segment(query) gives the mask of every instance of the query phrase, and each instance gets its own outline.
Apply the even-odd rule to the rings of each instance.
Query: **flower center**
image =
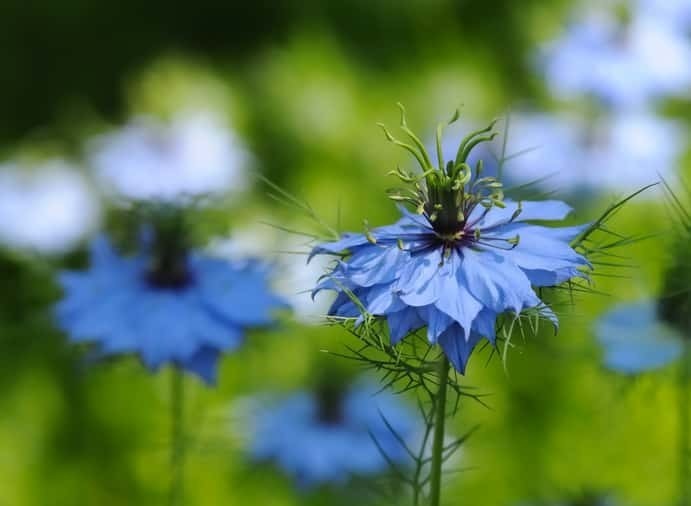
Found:
[[[154,259],[147,273],[147,281],[155,287],[166,289],[180,289],[185,287],[191,282],[192,278],[187,260],[187,256],[183,251],[178,254],[173,254],[155,255]]]
[[[176,212],[169,215],[162,214],[157,216],[153,227],[154,235],[150,251],[152,260],[147,273],[147,281],[155,287],[166,289],[180,289],[188,285],[192,280],[192,274],[189,267],[188,255],[189,251],[186,230],[181,213]]]
[[[328,384],[320,385],[317,389],[315,393],[317,404],[317,418],[320,423],[327,425],[337,425],[343,422],[344,418],[344,411],[343,407],[345,394],[344,387],[330,383]]]

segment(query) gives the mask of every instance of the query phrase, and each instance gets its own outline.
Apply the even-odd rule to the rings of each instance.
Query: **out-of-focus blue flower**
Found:
[[[90,161],[105,189],[118,197],[141,201],[153,200],[169,203],[179,203],[191,198],[241,189],[247,184],[246,172],[247,154],[229,129],[213,114],[203,111],[182,112],[168,124],[163,124],[152,118],[140,117],[120,130],[96,139],[92,142],[90,150]]]
[[[641,16],[645,16],[653,19],[657,19],[668,25],[674,25],[679,31],[688,35],[691,28],[691,3],[687,0],[638,0],[635,4]]]
[[[635,374],[661,368],[679,358],[683,352],[682,336],[668,325],[658,319],[655,301],[645,301],[618,305],[599,319],[595,327],[596,335],[604,350],[604,363],[609,369],[626,374]]]
[[[551,43],[546,49],[542,62],[548,83],[557,96],[570,99],[585,95],[592,95],[608,105],[617,107],[639,106],[651,99],[671,95],[688,95],[691,85],[691,49],[685,32],[662,16],[649,16],[645,9],[634,9],[628,24],[622,23],[613,12],[594,6],[569,26],[563,37]]]
[[[196,374],[211,384],[215,380],[218,359],[221,353],[232,351],[240,345],[247,328],[272,324],[272,312],[284,306],[284,302],[269,291],[267,266],[253,261],[232,263],[198,254],[188,254],[183,270],[167,282],[155,279],[151,272],[151,260],[144,254],[126,258],[118,254],[104,237],[93,241],[90,269],[82,272],[62,272],[59,277],[65,296],[55,309],[59,325],[74,342],[94,342],[104,354],[138,354],[147,367],[154,370],[167,363],[174,364]]]
[[[426,326],[429,341],[440,345],[457,370],[463,372],[472,350],[482,338],[495,342],[495,322],[498,316],[509,311],[518,314],[528,308],[535,308],[556,324],[556,316],[538,297],[532,287],[554,286],[574,277],[586,275],[582,271],[589,263],[568,244],[584,230],[584,226],[553,228],[530,224],[534,221],[563,220],[572,208],[562,202],[553,200],[538,202],[505,202],[505,208],[475,206],[453,234],[436,229],[429,216],[414,214],[401,207],[403,217],[395,224],[374,229],[367,234],[344,234],[340,241],[318,245],[312,254],[349,254],[320,283],[316,290],[335,290],[338,295],[329,312],[332,316],[361,318],[359,303],[371,314],[386,317],[392,342],[397,343],[413,331]]]
[[[416,427],[414,414],[393,394],[386,392],[377,393],[377,387],[364,382],[351,387],[340,399],[329,399],[326,407],[319,395],[306,392],[300,392],[280,400],[261,399],[253,410],[251,421],[254,428],[251,435],[250,452],[253,458],[260,461],[272,461],[287,474],[295,478],[300,485],[308,487],[328,483],[345,483],[350,477],[375,475],[386,471],[388,464],[382,452],[394,463],[404,465],[409,458],[405,449],[396,438],[400,437],[410,445]],[[387,421],[395,433],[386,426]]]
[[[507,155],[521,153],[505,163],[505,176],[518,183],[534,183],[547,189],[573,193],[585,191],[630,192],[657,181],[662,177],[668,179],[673,176],[684,148],[685,136],[681,125],[646,112],[620,113],[588,122],[581,118],[567,115],[531,114],[516,114],[511,117],[511,127],[507,144]]]
[[[100,207],[85,181],[73,167],[60,160],[53,160],[42,164],[32,170],[23,170],[14,165],[0,166],[0,244],[13,248],[47,254],[65,253],[88,234],[98,223],[100,215]]]

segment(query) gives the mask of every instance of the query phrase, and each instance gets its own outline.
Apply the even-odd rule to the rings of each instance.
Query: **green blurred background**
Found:
[[[83,139],[140,113],[169,116],[182,104],[196,103],[222,111],[252,153],[254,169],[311,204],[326,221],[359,232],[366,217],[373,226],[393,221],[397,212],[383,194],[392,182],[386,173],[407,159],[384,140],[376,122],[398,123],[397,100],[407,105],[410,124],[419,132],[431,133],[437,121],[448,117],[459,104],[471,119],[484,121],[526,104],[539,108],[556,107],[540,75],[533,70],[531,56],[540,43],[557,35],[576,4],[570,1],[332,0],[229,2],[202,0],[185,6],[157,0],[112,2],[3,0],[0,10],[0,60],[5,66],[0,85],[0,152],[6,157],[79,156]],[[450,426],[457,435],[479,423],[480,428],[461,450],[460,465],[468,470],[449,476],[444,499],[448,505],[508,506],[523,501],[556,499],[589,490],[612,492],[624,505],[674,505],[678,491],[677,365],[631,379],[605,371],[591,327],[595,318],[617,302],[657,294],[667,259],[669,215],[660,198],[634,200],[616,219],[616,229],[628,234],[662,233],[625,251],[636,267],[625,272],[626,279],[595,278],[596,287],[609,295],[581,295],[562,318],[561,331],[514,343],[505,371],[501,359],[484,350],[473,357],[464,382],[487,394],[490,409],[466,400]],[[163,505],[168,484],[168,370],[151,376],[132,358],[90,366],[52,325],[50,307],[60,296],[51,268],[85,263],[84,250],[50,262],[8,252],[0,254],[0,505]],[[251,334],[246,346],[223,360],[218,387],[210,389],[190,378],[187,426],[193,439],[186,479],[189,505],[252,504],[338,504],[339,491],[297,492],[288,478],[269,466],[253,467],[243,458],[243,435],[234,432],[232,400],[264,390],[290,391],[308,384],[316,363],[330,360],[319,349],[340,350],[348,338],[343,330],[285,320],[277,331]],[[306,218],[268,198],[266,186],[258,183],[245,195],[196,220],[202,236],[232,236],[234,231],[261,229],[261,219],[304,230],[312,226]],[[572,221],[590,220],[614,198],[607,192],[590,197]],[[689,103],[677,100],[663,106],[663,113],[689,122]],[[286,248],[281,235],[266,254],[273,257]],[[688,152],[677,170],[689,172]],[[298,261],[285,268],[301,269]]]

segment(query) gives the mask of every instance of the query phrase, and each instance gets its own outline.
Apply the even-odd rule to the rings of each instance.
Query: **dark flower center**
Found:
[[[182,217],[178,212],[169,216],[159,217],[154,226],[154,235],[150,250],[151,262],[147,275],[147,281],[158,288],[169,289],[182,289],[192,281],[192,274],[189,267],[187,236]]]
[[[317,418],[320,423],[327,425],[337,425],[343,422],[344,418],[344,411],[343,407],[345,394],[345,390],[342,386],[331,383],[320,385],[316,390],[315,395],[317,406]]]
[[[155,287],[167,289],[181,289],[188,285],[191,281],[192,277],[187,260],[186,254],[182,253],[177,255],[171,254],[156,256],[147,274],[147,281]]]

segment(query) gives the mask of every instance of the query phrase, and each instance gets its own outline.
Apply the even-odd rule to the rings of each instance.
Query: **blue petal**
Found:
[[[567,242],[560,240],[549,233],[550,228],[539,227],[532,225],[513,225],[497,228],[494,236],[508,239],[517,235],[520,237],[519,243],[512,249],[502,252],[503,255],[510,259],[517,265],[525,270],[559,271],[565,269],[583,267],[591,267],[586,258],[576,252]]]
[[[350,233],[344,233],[339,241],[319,244],[312,250],[308,258],[308,263],[315,255],[322,254],[332,254],[337,255],[350,250],[353,248],[365,245],[370,243],[366,236],[364,234]]]
[[[482,302],[472,295],[468,289],[466,284],[460,280],[460,275],[461,265],[463,261],[457,252],[453,252],[445,261],[444,267],[436,279],[439,291],[441,295],[435,300],[434,306],[458,323],[465,332],[469,333],[474,319],[483,308]]]
[[[331,254],[335,255],[344,254],[348,252],[352,254],[364,247],[374,245],[370,238],[374,240],[374,244],[394,245],[400,240],[407,242],[411,241],[416,242],[425,241],[434,230],[424,216],[411,213],[402,206],[398,207],[404,216],[394,224],[376,228],[370,231],[369,235],[353,233],[346,233],[337,241],[319,244],[310,253],[308,261],[318,254]]]
[[[452,325],[454,323],[454,319],[444,312],[438,309],[433,305],[422,308],[418,308],[418,312],[425,321],[427,325],[427,332],[429,343],[436,343],[439,335]]]
[[[587,274],[575,267],[563,267],[551,271],[535,269],[522,269],[525,274],[528,278],[533,286],[538,287],[548,287],[557,286],[573,278],[582,278],[588,280],[589,278]]]
[[[365,287],[387,282],[393,281],[396,277],[400,269],[405,262],[409,261],[410,254],[400,249],[396,246],[380,246],[375,245],[368,247],[364,247],[357,251],[347,263],[347,274],[350,281],[360,286]]]
[[[609,369],[626,374],[636,374],[660,368],[678,359],[683,353],[682,337],[672,328],[657,320],[654,300],[636,303],[622,304],[609,311],[597,323],[595,329],[596,335],[604,350],[604,363]]]
[[[495,327],[497,318],[497,314],[485,307],[478,315],[473,322],[472,330],[474,334],[477,334],[489,340],[491,344],[495,345],[496,335],[496,331]]]
[[[474,348],[482,337],[475,333],[471,333],[468,340],[465,339],[465,333],[459,325],[454,324],[438,337],[438,343],[442,348],[445,354],[452,364],[455,369],[464,375],[467,362],[470,355]]]
[[[365,300],[366,302],[365,306],[368,312],[374,315],[382,315],[399,311],[405,307],[405,305],[396,294],[393,293],[392,287],[389,283],[382,285],[377,285],[369,288],[366,292]]]
[[[361,316],[361,310],[360,308],[351,297],[351,295],[344,292],[340,292],[329,310],[329,315],[350,318]],[[360,299],[358,293],[352,293],[352,295],[360,304],[364,305]]]
[[[133,324],[132,333],[137,336],[142,360],[150,369],[155,370],[165,362],[187,360],[199,349],[199,343],[195,338],[190,316],[196,309],[187,305],[187,301],[180,299],[176,294],[162,291],[139,298],[137,305],[130,308]]]
[[[216,384],[217,378],[217,367],[220,354],[219,351],[209,347],[203,347],[188,359],[184,361],[180,364],[185,370],[195,374],[210,385]]]
[[[195,257],[193,265],[196,286],[206,305],[228,321],[240,326],[262,326],[271,324],[274,320],[273,313],[277,310],[288,306],[283,300],[272,293],[268,284],[265,271],[260,266],[250,265],[234,266],[223,260],[200,257]]]
[[[417,330],[426,324],[420,317],[417,308],[407,307],[404,310],[387,314],[387,321],[389,328],[389,332],[392,344],[397,344],[402,339],[407,336],[413,331]]]
[[[514,222],[531,221],[529,220],[540,221],[563,220],[573,209],[562,201],[554,200],[546,200],[542,201],[521,201],[521,211],[514,220]],[[488,212],[484,207],[477,205],[468,218],[468,222],[473,224],[473,228],[477,228],[484,229],[507,223],[518,210],[518,203],[510,200],[505,200],[505,208],[492,207]]]
[[[525,236],[529,238],[538,237],[566,243],[570,243],[581,234],[592,226],[590,223],[573,226],[563,227],[547,227],[538,225],[521,223],[516,222],[503,225],[497,228],[501,235],[506,237],[518,234],[522,237]]]
[[[402,300],[409,305],[418,307],[428,305],[436,301],[440,294],[440,285],[439,281],[441,272],[447,272],[451,266],[446,262],[442,263],[442,255],[439,249],[430,249],[422,253],[411,256],[410,261],[405,264],[401,270],[399,278],[394,285],[394,289],[398,292]]]
[[[467,247],[463,251],[463,259],[460,272],[462,282],[467,286],[470,293],[486,307],[498,314],[511,309],[517,315],[526,307],[534,306],[537,298],[526,275],[510,260],[499,250],[476,251]]]

